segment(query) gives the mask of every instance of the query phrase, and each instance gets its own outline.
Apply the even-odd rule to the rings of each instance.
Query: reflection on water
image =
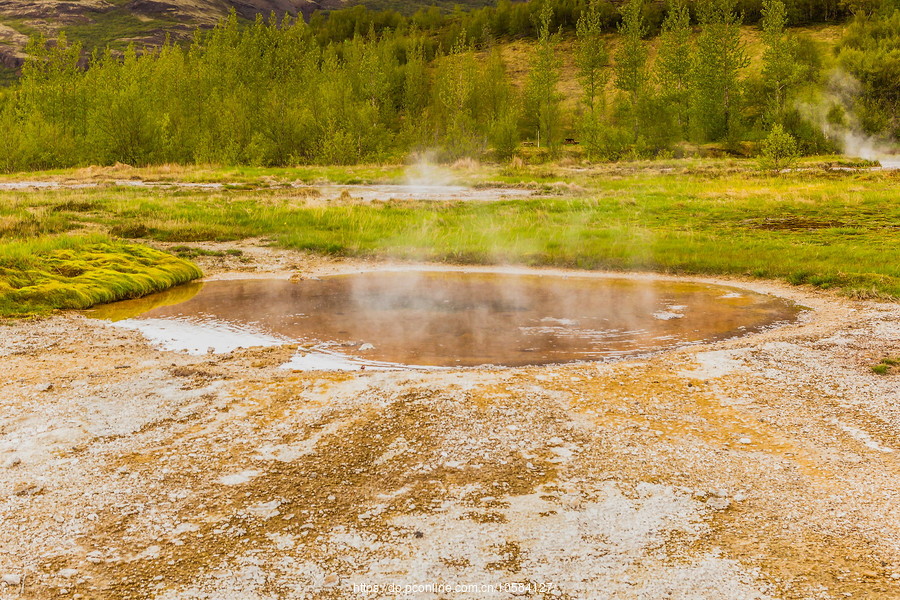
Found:
[[[355,274],[292,282],[281,280],[220,281],[186,286],[141,300],[121,302],[92,310],[91,316],[114,320],[129,319],[121,324],[141,330],[152,336],[167,321],[166,336],[175,337],[180,326],[186,337],[197,339],[200,327],[228,337],[228,331],[252,332],[271,343],[288,339],[325,349],[330,359],[358,358],[377,364],[393,363],[436,366],[515,365],[556,363],[634,355],[692,343],[736,336],[795,318],[799,309],[788,301],[743,290],[703,284],[569,276],[482,273],[401,271]],[[221,352],[255,342],[237,343],[232,339],[225,344],[208,343],[210,347]],[[192,349],[170,340],[169,349]],[[204,339],[193,349],[205,352]],[[298,357],[297,365],[305,364],[309,357]]]
[[[154,309],[183,303],[190,300],[205,286],[201,282],[190,282],[169,289],[162,292],[135,299],[103,305],[86,312],[91,316],[116,322],[149,312]]]

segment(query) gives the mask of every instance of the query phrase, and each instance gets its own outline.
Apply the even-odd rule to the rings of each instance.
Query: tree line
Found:
[[[486,30],[501,38],[537,38],[540,33],[539,15],[548,5],[552,14],[550,26],[555,31],[574,32],[584,12],[591,10],[599,14],[600,26],[608,33],[615,32],[621,21],[620,0],[550,0],[525,2],[509,0],[501,0],[490,6],[466,11],[445,11],[436,6],[420,9],[408,15],[393,9],[371,10],[361,4],[352,7],[329,11],[317,11],[311,16],[310,25],[321,43],[339,42],[373,30],[377,33],[388,30],[408,33],[413,30],[429,33],[434,42],[448,49],[463,32],[471,40],[478,40]],[[839,22],[863,8],[867,9],[874,0],[789,0],[785,3],[788,24],[792,26]],[[659,0],[649,0],[641,6],[642,16],[649,32],[656,35],[672,5]],[[763,0],[737,0],[735,7],[747,24],[757,24],[762,18]],[[683,5],[696,22],[703,0],[684,0]]]
[[[824,83],[822,59],[814,45],[789,31],[790,8],[783,0],[762,0],[759,25],[765,47],[761,67],[752,69],[740,28],[744,17],[738,0],[672,1],[654,37],[650,38],[645,0],[629,0],[619,7],[615,36],[608,35],[607,1],[595,0],[581,10],[570,39],[580,95],[576,102],[560,93],[562,33],[551,2],[540,3],[534,23],[536,36],[525,81],[513,80],[496,37],[484,33],[476,40],[461,30],[446,50],[424,30],[374,30],[323,43],[314,24],[288,18],[263,20],[246,27],[233,15],[208,32],[198,32],[189,47],[172,44],[140,52],[131,47],[122,57],[108,51],[94,53],[87,68],[79,66],[81,50],[62,36],[53,43],[35,37],[26,49],[30,57],[18,84],[0,93],[0,170],[46,169],[91,164],[197,163],[279,165],[310,163],[340,164],[401,159],[412,151],[432,149],[445,158],[489,155],[502,160],[512,157],[526,141],[553,157],[567,138],[579,139],[585,157],[596,160],[674,155],[687,143],[715,143],[733,147],[763,139],[775,126],[791,134],[806,153],[828,152],[834,148],[818,126],[804,117],[794,100]],[[860,110],[870,131],[897,130],[897,85],[893,85],[900,38],[900,9],[883,4],[861,10],[842,47],[840,59],[861,83],[859,106],[834,108]]]

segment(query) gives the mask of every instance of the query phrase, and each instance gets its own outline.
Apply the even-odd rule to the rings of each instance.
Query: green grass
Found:
[[[112,240],[104,236],[58,236],[8,242],[0,244],[0,317],[19,317],[45,314],[56,309],[83,309],[97,304],[141,296],[166,289],[202,276],[200,270],[191,263],[155,249],[144,246]]]
[[[1,65],[0,66],[0,87],[9,87],[13,85],[17,82],[18,78],[18,72],[14,69]]]
[[[243,257],[243,251],[238,249],[216,250],[209,250],[201,248],[186,246],[176,246],[169,249],[174,254],[181,258],[190,259],[201,256],[210,257],[224,257],[228,256],[235,257]]]
[[[177,189],[171,190],[124,187],[0,192],[0,236],[41,236],[86,228],[119,237],[171,242],[227,241],[261,237],[278,247],[324,254],[479,264],[515,264],[609,270],[745,276],[774,279],[839,291],[854,298],[900,299],[900,174],[888,172],[835,172],[813,169],[785,176],[765,176],[741,161],[675,161],[572,169],[557,165],[511,168],[477,165],[458,172],[459,177],[472,184],[512,184],[535,189],[541,194],[530,199],[483,203],[363,202],[329,202],[271,182],[326,179],[332,173],[339,182],[361,177],[384,181],[402,181],[403,167],[304,168],[272,170],[250,169],[239,172],[241,185],[219,190]],[[228,181],[235,170],[206,169],[198,176]],[[185,180],[197,176],[185,168]],[[185,258],[202,255],[183,251]],[[153,168],[143,173],[153,179]]]
[[[900,357],[888,357],[883,359],[877,364],[871,367],[872,372],[879,375],[888,375],[896,369],[900,368]]]

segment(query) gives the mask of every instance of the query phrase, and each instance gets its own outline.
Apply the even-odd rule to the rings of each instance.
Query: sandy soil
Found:
[[[897,305],[851,301],[771,283],[727,281],[731,284],[794,298],[812,309],[801,323],[736,340],[664,353],[645,360],[542,367],[424,372],[296,373],[277,368],[294,352],[291,347],[261,348],[201,357],[155,350],[138,334],[72,314],[0,327],[0,598],[192,599],[357,598],[614,598],[619,599],[900,598],[900,382],[897,375],[875,376],[868,367],[887,354],[900,354],[900,309]],[[243,257],[201,258],[206,272],[304,276],[378,266],[318,258],[247,245]]]

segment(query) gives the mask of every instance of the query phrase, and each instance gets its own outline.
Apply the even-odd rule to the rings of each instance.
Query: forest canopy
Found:
[[[900,134],[900,9],[894,0],[849,3],[826,0],[700,0],[662,4],[635,0],[616,5],[603,1],[504,2],[467,13],[418,12],[410,16],[355,7],[304,20],[261,18],[247,27],[233,15],[210,31],[198,31],[191,45],[168,43],[157,49],[130,48],[122,55],[96,51],[85,66],[79,44],[35,37],[28,46],[29,59],[17,84],[0,92],[0,170],[46,169],[91,164],[205,163],[275,165],[310,163],[342,164],[395,159],[417,150],[434,149],[443,159],[479,155],[508,160],[526,142],[553,156],[567,139],[579,141],[584,158],[595,160],[679,155],[688,146],[713,143],[742,152],[753,150],[777,125],[793,137],[804,154],[838,151],[824,129],[857,128],[864,135],[884,136]],[[852,16],[835,58],[828,56],[790,25]],[[533,38],[525,77],[514,77],[503,53],[503,43],[516,36]],[[571,55],[580,91],[576,99],[559,90],[564,45]],[[765,45],[758,64],[751,64],[743,30],[752,22]]]

